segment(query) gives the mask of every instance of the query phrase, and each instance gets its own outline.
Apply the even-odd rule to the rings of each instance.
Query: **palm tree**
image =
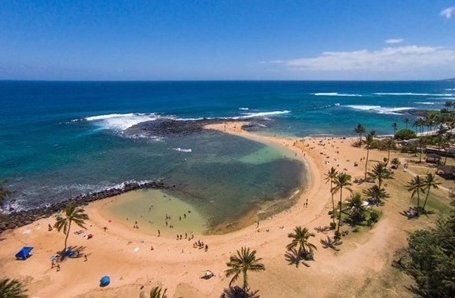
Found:
[[[423,189],[426,190],[426,195],[424,203],[422,209],[425,210],[425,208],[431,188],[436,189],[440,188],[437,186],[441,184],[433,174],[429,173],[427,173],[427,174],[423,181],[424,185]]]
[[[22,283],[15,279],[11,280],[11,279],[6,278],[4,279],[0,279],[0,297],[5,298],[27,298],[27,295],[25,294],[27,291],[22,284]]]
[[[421,117],[417,119],[416,119],[413,124],[414,127],[416,127],[416,133],[422,135],[423,133],[423,126],[425,122],[425,120]]]
[[[70,232],[72,221],[80,227],[86,229],[84,220],[88,220],[89,219],[88,215],[84,213],[84,208],[78,208],[74,202],[69,202],[65,207],[64,213],[64,217],[57,217],[57,220],[54,226],[60,232],[63,228],[63,232],[65,235],[64,250],[62,251],[62,255],[66,251],[67,245],[67,240]]]
[[[229,288],[235,280],[237,280],[240,274],[243,274],[243,288],[244,292],[247,292],[248,283],[247,274],[248,271],[257,272],[265,270],[265,266],[259,262],[263,258],[256,258],[256,250],[250,251],[250,249],[242,246],[241,251],[237,250],[237,255],[231,255],[230,260],[226,265],[230,268],[225,271],[226,277],[233,276],[229,284]]]
[[[371,198],[375,198],[379,203],[381,203],[383,199],[391,197],[386,192],[384,188],[380,188],[376,185],[373,186],[363,191],[364,194]]]
[[[292,242],[285,247],[289,250],[291,250],[297,246],[303,253],[305,256],[308,252],[312,253],[315,248],[317,250],[316,246],[308,242],[309,237],[315,237],[315,233],[310,233],[308,229],[306,227],[302,228],[301,226],[296,226],[293,233],[289,233],[287,237],[292,238]]]
[[[362,140],[362,136],[365,132],[366,131],[364,126],[360,123],[359,122],[355,128],[354,127],[354,132],[358,134],[359,136],[359,142],[361,145]]]
[[[367,174],[374,179],[377,179],[378,181],[378,188],[381,188],[383,180],[392,178],[392,174],[394,173],[388,170],[387,169],[385,164],[381,162],[378,162],[377,164],[373,166],[372,171]]]
[[[407,184],[408,190],[408,191],[412,191],[411,196],[412,199],[416,193],[417,195],[417,208],[419,211],[420,197],[420,192],[424,192],[425,183],[424,183],[423,179],[421,179],[419,175],[417,175],[412,178],[412,180]]]
[[[365,207],[364,209],[363,203],[364,203],[361,197],[360,193],[353,193],[347,201],[346,199],[348,209],[350,210],[350,217],[354,220],[352,221],[358,222],[362,221],[363,217],[364,217],[364,213]]]
[[[455,105],[453,101],[446,101],[444,105],[450,113],[452,113],[452,109]]]
[[[330,191],[333,187],[333,182],[336,177],[338,173],[335,168],[331,167],[331,168],[325,175],[325,179],[326,183],[329,182],[330,182]],[[333,192],[331,191],[332,207],[332,216],[333,222],[335,225],[335,206]]]
[[[365,143],[365,147],[367,150],[367,155],[365,161],[365,175],[364,179],[366,180],[367,174],[367,167],[369,156],[369,151],[372,144],[374,140],[375,131],[371,131],[366,137]]]
[[[409,118],[405,118],[404,121],[404,122],[406,126],[407,129],[408,127],[408,123],[409,125],[410,119]]]
[[[384,140],[384,143],[387,149],[388,156],[387,158],[386,167],[387,165],[390,160],[390,153],[391,149],[394,149],[395,147],[395,143],[393,139],[394,138],[388,138]]]
[[[422,161],[422,154],[425,144],[425,140],[422,135],[421,137],[420,135],[419,140],[419,163],[423,162]]]
[[[336,231],[334,236],[339,237],[340,233],[339,232],[341,220],[342,206],[342,195],[343,187],[351,192],[352,192],[351,188],[349,187],[352,185],[351,180],[351,176],[347,174],[344,172],[340,173],[339,173],[334,181],[335,186],[332,188],[332,192],[335,193],[339,191],[340,192],[339,205],[338,224],[337,231]]]
[[[398,128],[398,125],[395,121],[393,124],[392,122],[392,127],[394,131],[394,135],[395,135]]]
[[[162,288],[157,286],[157,287],[152,288],[150,292],[150,298],[167,298],[166,293],[167,289],[164,289],[163,293],[161,293],[162,289]],[[146,295],[144,293],[140,293],[140,298],[146,298]]]

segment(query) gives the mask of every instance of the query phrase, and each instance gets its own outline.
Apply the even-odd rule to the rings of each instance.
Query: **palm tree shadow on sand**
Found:
[[[337,251],[341,250],[336,247],[342,244],[342,242],[341,240],[333,239],[329,236],[327,236],[327,239],[321,239],[320,242],[321,243],[323,248],[330,248],[336,251]]]
[[[220,297],[221,298],[261,298],[258,294],[259,290],[253,291],[252,292],[249,288],[244,291],[241,287],[237,286],[233,286],[235,287],[230,287],[224,290]]]
[[[314,260],[313,257],[312,253],[309,253],[305,254],[303,250],[301,248],[297,249],[294,248],[287,251],[284,256],[289,265],[295,265],[297,269],[300,263],[307,267],[311,266],[305,261]]]

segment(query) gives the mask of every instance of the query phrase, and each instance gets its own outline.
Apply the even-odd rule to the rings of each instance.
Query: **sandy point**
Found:
[[[224,235],[206,235],[196,234],[178,240],[174,237],[147,234],[104,216],[100,210],[118,198],[110,198],[89,204],[85,209],[90,218],[86,229],[77,234],[79,227],[73,227],[67,243],[79,253],[79,257],[69,258],[60,263],[60,270],[53,266],[51,259],[63,246],[63,234],[56,231],[48,231],[48,225],[56,222],[54,217],[40,219],[32,224],[13,230],[7,231],[0,235],[0,264],[1,277],[17,278],[27,286],[29,297],[139,297],[141,291],[148,292],[154,285],[167,288],[168,297],[219,297],[231,280],[224,275],[229,257],[243,246],[256,250],[266,268],[264,272],[248,274],[251,289],[257,289],[262,297],[412,297],[403,286],[408,280],[390,267],[394,250],[405,244],[407,231],[418,227],[419,223],[407,222],[396,210],[407,207],[409,194],[399,190],[399,181],[389,182],[389,190],[401,196],[399,200],[387,203],[381,210],[383,217],[374,227],[357,234],[352,233],[345,237],[339,251],[322,248],[320,241],[332,236],[333,232],[317,232],[315,228],[327,226],[331,220],[327,212],[331,209],[330,185],[326,183],[324,175],[332,166],[339,171],[345,171],[355,178],[364,176],[364,165],[365,149],[352,147],[353,138],[288,138],[257,135],[241,130],[241,122],[227,122],[206,127],[263,142],[277,144],[290,150],[307,165],[310,176],[310,184],[305,191],[297,194],[300,198],[296,205],[287,210],[241,230]],[[305,226],[317,235],[310,241],[317,246],[314,262],[310,262],[308,267],[302,265],[297,268],[286,259],[286,245],[290,242],[287,236],[297,225]],[[24,245],[34,246],[33,255],[25,261],[16,261],[13,254]],[[372,150],[369,159],[378,161],[382,160],[386,153]],[[100,287],[100,278],[107,274],[112,282],[106,287]],[[209,279],[201,279],[204,270],[211,270],[216,275]],[[193,245],[198,242],[204,243],[202,247]],[[354,190],[360,190],[360,186],[354,185]],[[84,235],[94,235],[89,240]]]

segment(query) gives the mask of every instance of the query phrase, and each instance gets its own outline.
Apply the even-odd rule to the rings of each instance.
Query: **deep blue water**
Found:
[[[300,82],[296,81],[212,82],[49,82],[1,81],[0,86],[0,179],[7,179],[7,187],[15,192],[12,197],[23,207],[37,206],[117,184],[130,179],[141,180],[163,178],[170,184],[175,184],[183,198],[195,204],[216,197],[225,204],[221,207],[233,211],[222,216],[232,216],[245,211],[253,204],[261,201],[287,197],[303,180],[304,167],[301,163],[272,148],[264,151],[264,145],[216,132],[208,132],[197,136],[135,139],[125,137],[122,132],[135,123],[167,117],[181,120],[205,118],[262,119],[266,125],[261,133],[304,137],[312,135],[354,135],[353,128],[360,122],[369,130],[375,129],[378,134],[393,134],[392,123],[397,121],[399,128],[404,128],[404,119],[414,117],[406,112],[410,109],[440,109],[446,101],[455,101],[455,82],[442,81],[420,82]],[[257,162],[244,162],[245,158],[259,154]],[[286,175],[272,175],[275,171]]]

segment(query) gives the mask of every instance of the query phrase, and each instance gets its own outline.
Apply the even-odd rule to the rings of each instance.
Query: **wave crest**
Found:
[[[396,115],[400,114],[400,112],[408,110],[412,110],[414,108],[408,107],[387,107],[368,105],[346,105],[345,107],[357,110],[363,111],[372,112],[380,114],[387,114]]]

